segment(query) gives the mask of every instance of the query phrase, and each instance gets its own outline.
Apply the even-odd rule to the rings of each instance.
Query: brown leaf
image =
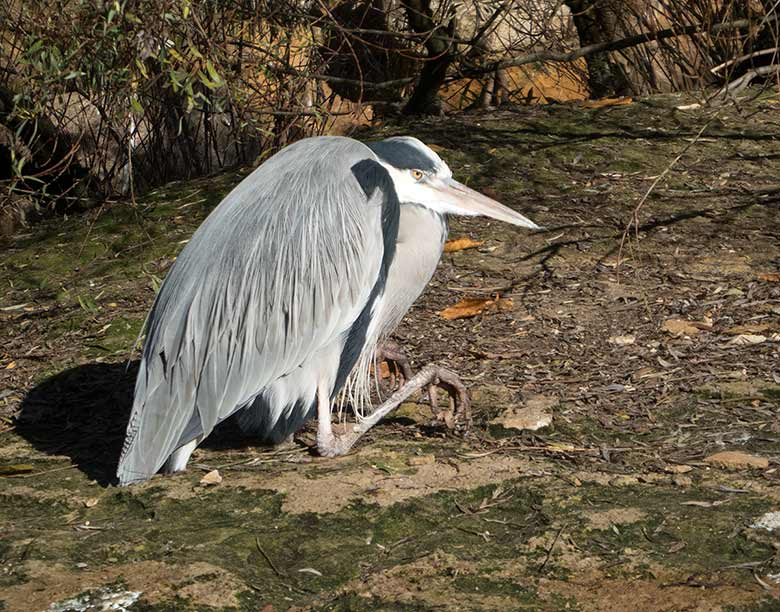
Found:
[[[683,474],[691,471],[694,469],[691,466],[682,464],[671,464],[673,465],[668,465],[664,467],[664,471],[674,474]]]
[[[451,306],[437,313],[445,319],[452,320],[473,317],[486,312],[493,311],[508,311],[512,309],[513,304],[511,299],[498,298],[494,299],[488,299],[466,298]]]
[[[766,469],[769,464],[768,460],[764,457],[757,456],[738,451],[723,451],[704,458],[703,462],[711,465],[728,469]]]
[[[390,377],[391,373],[389,365],[384,360],[378,365],[379,371],[379,376],[382,380]]]
[[[770,282],[780,282],[780,273],[761,273],[757,275],[758,279],[763,281]]]
[[[467,237],[447,241],[444,246],[444,252],[449,253],[478,247],[484,244],[482,241],[476,241]]]
[[[618,98],[604,98],[593,100],[587,100],[581,103],[582,108],[593,109],[615,106],[629,105],[633,103],[633,98],[629,97],[622,97]]]
[[[694,335],[699,333],[700,329],[693,322],[676,319],[670,319],[665,321],[661,326],[661,329],[666,332],[676,336],[683,335]]]
[[[724,330],[724,333],[733,335],[752,334],[771,330],[776,326],[769,324],[748,324],[729,328]]]

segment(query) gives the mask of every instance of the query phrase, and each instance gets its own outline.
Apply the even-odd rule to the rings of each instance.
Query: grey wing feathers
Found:
[[[209,216],[182,251],[169,272],[153,305],[127,433],[118,469],[120,485],[151,478],[175,449],[199,435],[208,435],[215,425],[259,394],[264,387],[293,369],[309,355],[347,333],[368,299],[382,265],[382,194],[368,192],[353,172],[354,167],[377,159],[363,144],[347,138],[325,137],[300,141],[269,159],[236,187]]]

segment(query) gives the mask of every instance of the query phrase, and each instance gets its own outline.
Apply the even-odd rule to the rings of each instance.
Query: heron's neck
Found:
[[[447,216],[423,205],[411,202],[401,202],[401,211],[398,242],[427,242],[441,240],[442,244],[448,233],[448,225]]]

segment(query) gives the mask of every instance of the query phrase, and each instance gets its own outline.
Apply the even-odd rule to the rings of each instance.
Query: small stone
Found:
[[[535,431],[548,426],[552,423],[553,418],[552,407],[558,404],[558,400],[554,398],[541,395],[528,397],[523,407],[510,407],[502,414],[496,418],[490,421],[490,424],[499,425],[507,429],[526,430]]]
[[[750,527],[756,529],[764,529],[770,531],[780,531],[780,512],[769,512],[758,518]]]
[[[677,475],[672,478],[672,483],[676,486],[683,488],[687,488],[693,486],[693,480],[691,477],[679,475]]]
[[[727,469],[766,469],[769,465],[769,461],[765,458],[738,451],[724,451],[706,457],[703,461],[710,465]]]
[[[218,470],[215,469],[207,473],[200,481],[200,485],[205,487],[219,485],[223,480]]]
[[[436,460],[434,455],[430,454],[425,455],[413,456],[407,459],[406,463],[411,466],[420,466],[434,464]]]

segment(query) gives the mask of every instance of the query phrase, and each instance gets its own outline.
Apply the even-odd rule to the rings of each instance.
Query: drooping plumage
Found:
[[[397,224],[398,204],[381,167],[368,147],[350,139],[324,138],[300,155],[298,149],[313,143],[304,141],[288,147],[257,169],[227,196],[192,237],[171,268],[156,299],[147,326],[147,336],[136,387],[134,404],[118,469],[121,485],[151,477],[179,445],[209,434],[215,425],[254,400],[265,409],[257,426],[270,441],[279,441],[299,426],[314,401],[317,386],[305,383],[313,372],[336,381],[342,353],[354,324],[381,283],[384,249],[376,250],[373,245],[384,244],[382,216],[390,233]],[[367,194],[361,186],[362,174],[375,173],[385,186]]]
[[[183,469],[193,449],[220,422],[238,411],[241,427],[272,443],[282,441],[320,410],[344,389],[358,410],[368,396],[368,372],[378,340],[391,332],[429,281],[439,260],[446,232],[445,213],[489,215],[533,228],[529,220],[451,180],[451,173],[438,156],[415,139],[395,138],[368,146],[346,137],[320,137],[297,142],[270,158],[230,192],[195,233],[169,271],[150,312],[131,416],[118,468],[119,483],[124,485],[150,478],[165,464],[168,471]],[[476,211],[457,209],[455,197],[471,197]],[[434,187],[442,190],[434,205],[423,201]]]

